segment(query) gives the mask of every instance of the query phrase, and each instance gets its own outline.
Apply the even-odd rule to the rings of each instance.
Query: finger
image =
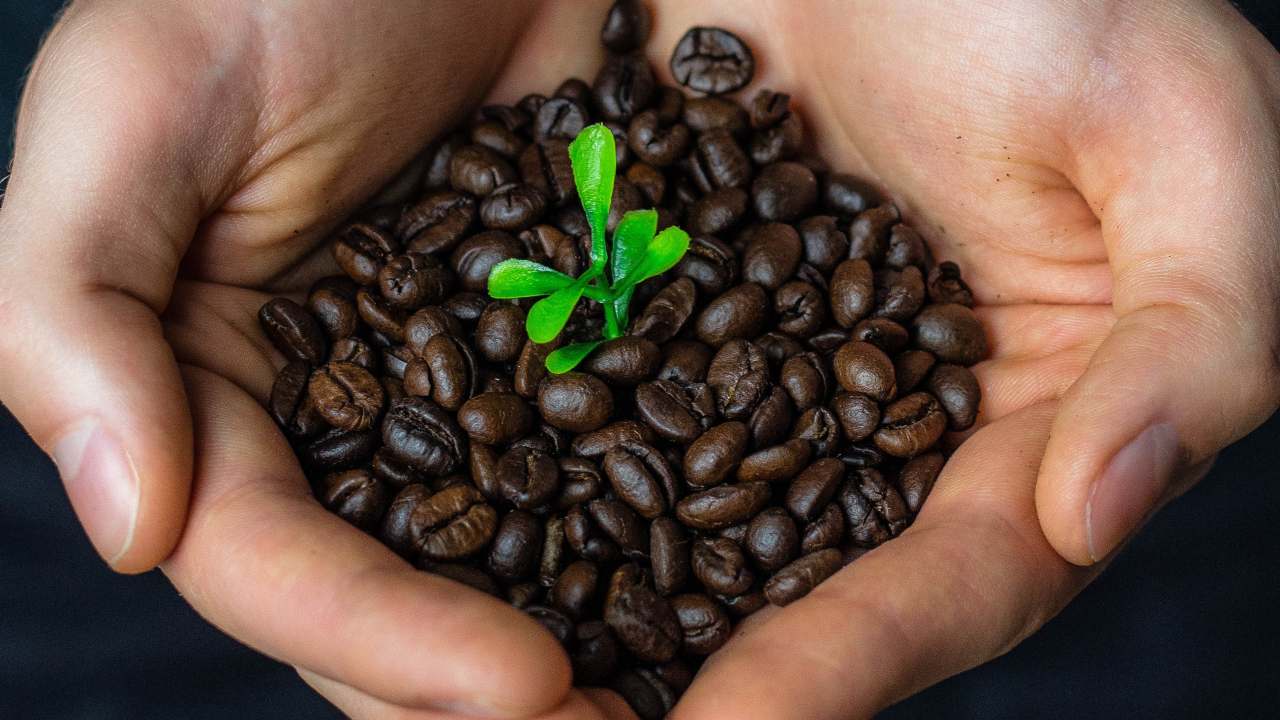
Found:
[[[1167,493],[1175,471],[1201,462],[1262,423],[1280,403],[1280,216],[1275,201],[1280,143],[1273,96],[1259,75],[1236,70],[1254,61],[1235,56],[1234,43],[1211,44],[1202,37],[1194,13],[1174,14],[1156,21],[1121,17],[1123,42],[1104,50],[1121,85],[1086,94],[1074,143],[1078,150],[1078,187],[1099,216],[1114,275],[1115,326],[1094,355],[1084,375],[1067,391],[1040,474],[1037,507],[1046,537],[1065,558],[1080,565],[1099,561],[1123,542]],[[1280,70],[1273,51],[1262,65]],[[1148,63],[1143,48],[1162,61]]]
[[[226,380],[194,368],[185,370],[197,431],[197,482],[188,526],[177,549],[163,568],[193,607],[221,629],[269,655],[356,688],[387,703],[413,709],[466,709],[475,715],[516,717],[544,712],[562,702],[571,682],[568,661],[553,638],[534,621],[498,600],[442,578],[415,570],[376,541],[324,510],[311,498],[289,447],[254,400]]]
[[[1048,402],[1010,416],[977,432],[950,460],[919,517],[904,534],[860,558],[806,596],[739,634],[708,661],[672,716],[680,720],[720,718],[863,718],[915,691],[1004,652],[1052,617],[1083,585],[1095,570],[1072,567],[1058,556],[1040,534],[1033,507],[1034,478],[1056,405]]]
[[[299,669],[298,673],[305,682],[332,703],[348,717],[354,720],[464,720],[475,716],[443,710],[424,710],[407,708],[391,704],[346,685],[304,669]],[[611,693],[599,698],[580,690],[570,692],[564,702],[550,711],[533,716],[529,716],[529,720],[611,720],[628,716],[609,712],[622,700]],[[613,701],[608,700],[607,695],[612,695]]]

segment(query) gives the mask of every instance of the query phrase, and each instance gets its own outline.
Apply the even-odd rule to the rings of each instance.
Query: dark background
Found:
[[[1039,633],[1006,656],[943,683],[885,712],[885,718],[1275,717],[1280,705],[1280,539],[1280,470],[1280,420],[1280,415],[1223,454],[1214,471],[1200,486],[1156,518],[1096,583]],[[241,646],[200,620],[157,571],[137,578],[113,575],[97,558],[75,520],[51,464],[0,407],[0,703],[0,718],[108,719],[193,718],[327,718],[339,715],[300,681],[292,670]],[[60,3],[47,0],[0,0],[0,167],[8,168],[13,118],[24,73]],[[1241,4],[1276,44],[1280,24],[1270,0]]]

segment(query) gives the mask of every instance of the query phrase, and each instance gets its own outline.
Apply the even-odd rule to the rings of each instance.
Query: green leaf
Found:
[[[499,263],[491,270],[488,280],[488,292],[491,297],[497,299],[511,299],[549,295],[573,283],[572,277],[536,262],[522,259],[509,259]]]
[[[607,260],[605,232],[616,172],[616,157],[615,140],[611,131],[602,124],[596,123],[583,129],[569,146],[570,159],[576,188],[592,234],[591,259],[592,266],[603,267]]]
[[[530,309],[526,318],[526,330],[530,339],[537,343],[547,343],[554,339],[564,327],[580,298],[589,279],[585,275],[572,283],[558,290],[549,296],[535,303]]]
[[[665,272],[676,265],[688,249],[690,239],[687,233],[680,228],[672,226],[665,229],[651,241],[642,260],[623,279],[620,283],[615,283],[615,289],[623,289],[632,288],[645,280]]]
[[[587,356],[605,341],[603,339],[586,342],[577,343],[562,347],[554,351],[546,358],[545,363],[547,370],[553,374],[562,374],[573,369]]]
[[[625,214],[615,229],[610,260],[611,264],[610,273],[613,280],[624,278],[631,270],[643,260],[656,233],[658,218],[656,210],[649,210],[630,211]]]
[[[629,325],[629,306],[634,294],[635,287],[628,287],[621,292],[617,298],[613,300],[613,304],[620,326],[625,330]]]

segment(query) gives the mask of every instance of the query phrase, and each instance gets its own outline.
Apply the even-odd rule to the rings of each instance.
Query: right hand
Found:
[[[581,692],[571,692],[569,663],[549,634],[511,606],[415,569],[314,502],[291,452],[262,408],[280,360],[257,326],[256,311],[272,295],[298,293],[332,268],[325,235],[432,138],[463,119],[497,82],[549,91],[554,78],[593,67],[599,57],[592,37],[578,67],[520,61],[554,34],[585,26],[561,22],[564,8],[500,1],[409,5],[318,0],[305,3],[137,4],[87,0],[70,5],[34,64],[19,118],[14,166],[0,223],[0,397],[42,448],[55,458],[73,505],[98,552],[119,572],[142,572],[160,563],[181,594],[209,621],[242,641],[297,668],[309,682],[351,715],[421,717],[441,708],[497,716],[591,716],[599,712]]]

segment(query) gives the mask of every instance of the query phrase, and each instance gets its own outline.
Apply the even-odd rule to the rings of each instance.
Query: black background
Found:
[[[1279,416],[1223,454],[1214,471],[1199,487],[1168,508],[1076,602],[1032,638],[1006,656],[943,683],[885,712],[883,717],[1014,718],[1138,717],[1143,718],[1276,717],[1280,703],[1280,543]],[[0,407],[0,718],[327,718],[339,715],[286,668],[232,641],[199,619],[157,571],[136,578],[113,575],[99,562],[76,522],[51,464]],[[0,0],[0,111],[4,167],[8,167],[12,120],[24,72],[60,3],[47,0]],[[1245,11],[1276,44],[1279,26],[1270,0],[1243,3]]]

